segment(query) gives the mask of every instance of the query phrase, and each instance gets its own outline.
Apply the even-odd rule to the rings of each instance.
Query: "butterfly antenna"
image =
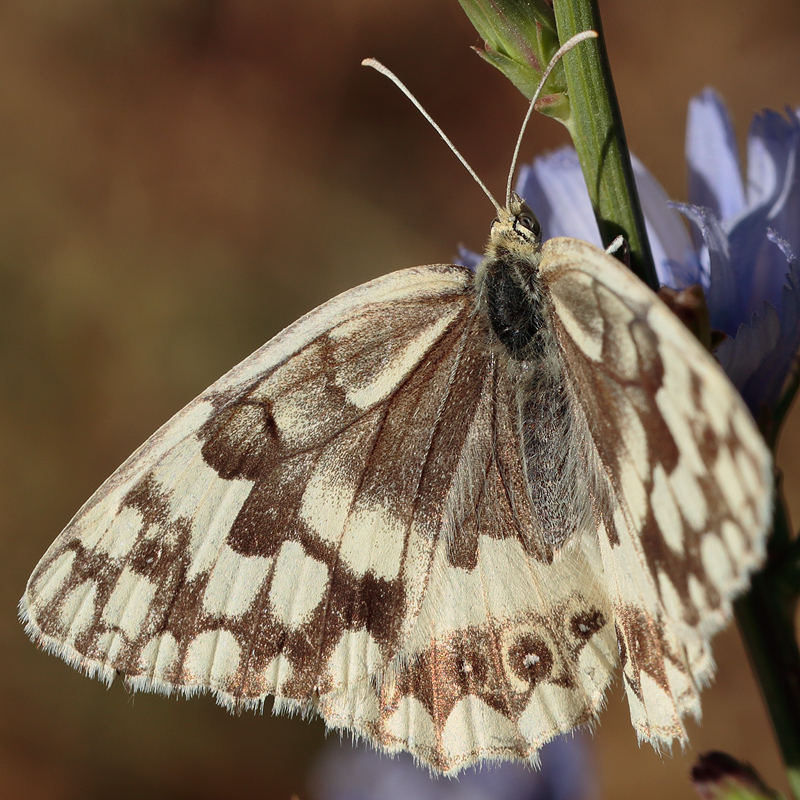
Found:
[[[593,30],[588,30],[577,34],[569,39],[566,43],[559,48],[550,61],[543,74],[531,100],[517,140],[508,177],[506,196],[506,206],[510,204],[513,177],[517,162],[523,136],[530,118],[544,86],[553,68],[564,55],[582,41],[598,37],[598,33]]]
[[[362,61],[362,65],[371,67],[387,77],[406,95],[437,132],[442,139],[450,148],[491,201],[498,213],[502,210],[497,201],[466,160],[436,122],[432,118],[410,91],[395,74],[374,58],[367,58]]]

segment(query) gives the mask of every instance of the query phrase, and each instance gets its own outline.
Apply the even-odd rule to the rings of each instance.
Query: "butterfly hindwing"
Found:
[[[405,749],[442,772],[454,772],[480,759],[533,758],[546,741],[596,717],[617,659],[614,629],[600,573],[595,568],[600,558],[596,534],[587,528],[553,560],[546,560],[530,545],[537,528],[529,501],[512,494],[524,479],[515,415],[516,403],[507,375],[494,357],[482,383],[473,387],[479,396],[445,508],[445,525],[435,543],[422,605],[395,661],[369,685],[356,692],[335,692],[320,699],[327,720],[363,733],[389,751]],[[478,336],[472,346],[485,347],[486,336]],[[457,424],[457,420],[442,419],[445,430]]]
[[[595,451],[596,496],[600,549],[614,615],[632,719],[641,738],[669,746],[673,738],[686,741],[682,718],[687,712],[699,716],[698,689],[710,680],[715,670],[707,642],[731,618],[731,601],[764,558],[764,537],[771,511],[771,459],[748,410],[716,362],[659,299],[612,258],[585,242],[556,238],[543,245],[542,273],[553,299],[566,367]]]

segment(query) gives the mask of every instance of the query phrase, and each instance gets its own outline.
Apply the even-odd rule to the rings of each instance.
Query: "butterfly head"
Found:
[[[510,253],[531,260],[534,266],[538,264],[541,249],[542,235],[540,223],[528,205],[516,193],[512,193],[506,208],[500,210],[492,225],[487,250],[487,258],[502,258]]]

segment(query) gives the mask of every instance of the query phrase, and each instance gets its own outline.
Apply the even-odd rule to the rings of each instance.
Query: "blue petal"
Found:
[[[732,123],[726,107],[718,95],[712,89],[706,89],[702,94],[692,99],[689,104],[685,152],[689,171],[689,182],[688,193],[690,204],[710,209],[719,220],[726,220],[743,212],[746,206],[739,159]]]
[[[750,323],[741,325],[735,337],[725,340],[715,353],[723,368],[740,391],[754,415],[758,415],[764,406],[774,408],[780,399],[781,393],[800,347],[800,268],[787,242],[770,230],[768,234],[770,243],[784,260],[784,281],[779,312],[773,305],[765,303],[760,314],[754,315]]]
[[[795,161],[798,156],[798,143],[800,139],[800,123],[793,113],[789,111],[789,119],[774,111],[767,110],[753,118],[748,137],[747,158],[748,162],[747,193],[749,207],[768,206],[773,217],[788,200],[787,193],[798,193]],[[796,226],[799,220],[796,214],[791,222]],[[789,240],[793,247],[797,248],[797,242]]]
[[[729,337],[720,344],[715,354],[720,364],[730,379],[740,392],[776,346],[780,338],[780,320],[776,311],[772,306],[765,304],[762,315],[755,315],[749,324],[742,323],[734,337]]]
[[[681,289],[695,283],[701,283],[701,269],[685,225],[679,214],[670,204],[667,194],[658,182],[637,158],[632,155],[631,159],[638,192],[645,219],[647,232],[657,273],[661,284],[677,289]]]
[[[516,187],[517,193],[524,198],[536,215],[542,227],[544,238],[548,239],[560,236],[566,236],[586,240],[598,246],[602,244],[591,203],[576,152],[572,147],[564,147],[552,153],[537,158],[531,166],[526,165],[521,168]]]
[[[773,111],[766,111],[753,119],[748,142],[748,196],[750,212],[729,224],[731,251],[734,257],[733,267],[745,289],[754,300],[746,310],[750,312],[758,311],[763,300],[777,307],[781,307],[786,261],[780,250],[767,240],[767,227],[776,230],[796,253],[800,250],[800,122],[790,110],[788,119]]]
[[[776,346],[742,391],[749,403],[751,397],[757,396],[770,407],[774,407],[778,402],[790,371],[794,365],[800,346],[800,269],[788,243],[780,238],[774,231],[770,230],[768,234],[770,241],[777,245],[789,264],[789,268],[781,294],[781,305],[778,313],[780,320],[780,337]]]
[[[740,321],[747,321],[755,313],[760,312],[764,302],[780,308],[781,292],[786,272],[786,261],[779,249],[767,240],[768,210],[764,205],[744,214],[728,233],[729,250],[731,255],[730,279],[736,282],[741,300],[739,309]]]
[[[704,244],[700,258],[702,269],[700,282],[706,294],[712,328],[723,331],[730,336],[735,335],[744,317],[743,305],[745,301],[731,267],[728,239],[718,217],[710,209],[686,204],[673,204],[676,208],[697,225]]]

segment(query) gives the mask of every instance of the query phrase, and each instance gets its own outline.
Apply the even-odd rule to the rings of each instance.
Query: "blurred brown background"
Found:
[[[479,42],[456,0],[35,0],[0,1],[0,387],[0,798],[272,798],[307,797],[302,775],[322,742],[322,724],[265,716],[231,717],[207,698],[179,701],[106,689],[35,649],[15,619],[15,604],[37,559],[87,496],[139,443],[200,390],[297,316],[341,290],[399,267],[450,260],[459,241],[480,250],[493,212],[483,195],[407,101],[384,79],[358,64],[373,54],[399,73],[493,189],[501,191],[525,101],[503,78],[468,49]],[[685,198],[683,132],[687,100],[706,85],[718,87],[734,113],[741,142],[753,110],[800,104],[800,6],[793,0],[678,0],[668,3],[605,0],[601,3],[616,83],[631,145],[675,199]],[[698,752],[715,747],[755,763],[770,781],[784,788],[776,747],[734,628],[717,640],[718,681],[703,695],[704,723],[690,726],[693,750],[662,758],[636,743],[619,686],[611,695],[594,740],[605,798],[692,798],[686,775]],[[552,120],[533,119],[524,146],[525,157],[568,142],[566,133]],[[780,456],[791,494],[800,483],[797,413],[785,434]],[[792,495],[795,519],[800,519],[800,495]]]

